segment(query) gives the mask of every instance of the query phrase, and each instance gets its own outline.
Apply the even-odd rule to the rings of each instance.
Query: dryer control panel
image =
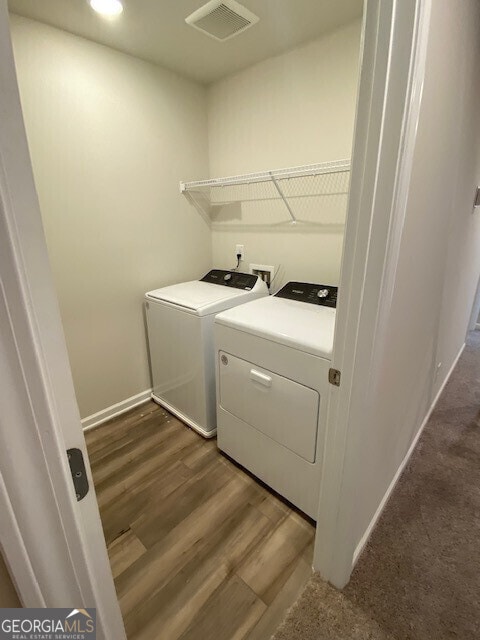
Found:
[[[297,282],[289,282],[279,291],[274,295],[278,297],[289,299],[312,304],[336,308],[337,301],[338,287],[328,285]]]
[[[252,290],[258,281],[258,276],[251,274],[247,274],[234,271],[213,269],[200,280],[206,282],[226,286],[233,288],[245,290]]]

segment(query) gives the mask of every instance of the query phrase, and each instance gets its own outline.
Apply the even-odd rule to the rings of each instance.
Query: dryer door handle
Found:
[[[254,369],[250,369],[250,379],[261,384],[266,387],[271,387],[272,383],[272,378],[269,376],[258,371]]]

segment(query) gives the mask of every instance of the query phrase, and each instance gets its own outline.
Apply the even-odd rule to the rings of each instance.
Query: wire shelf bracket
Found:
[[[292,221],[292,223],[296,223],[298,221],[297,220],[288,201],[285,196],[284,193],[281,188],[276,177],[273,172],[270,172],[271,177],[274,185],[276,189],[283,201],[291,217]]]

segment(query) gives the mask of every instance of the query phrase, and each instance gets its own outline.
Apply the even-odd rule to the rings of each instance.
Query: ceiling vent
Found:
[[[212,0],[194,12],[185,19],[188,24],[209,36],[219,41],[224,41],[233,37],[241,33],[256,23],[260,19],[256,15],[234,0]]]

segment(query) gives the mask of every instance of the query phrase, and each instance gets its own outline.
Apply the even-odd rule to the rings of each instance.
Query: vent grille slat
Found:
[[[186,18],[186,22],[192,26],[204,32],[217,40],[225,40],[239,33],[253,25],[258,21],[258,17],[253,14],[240,4],[232,0],[214,1],[208,3]]]

